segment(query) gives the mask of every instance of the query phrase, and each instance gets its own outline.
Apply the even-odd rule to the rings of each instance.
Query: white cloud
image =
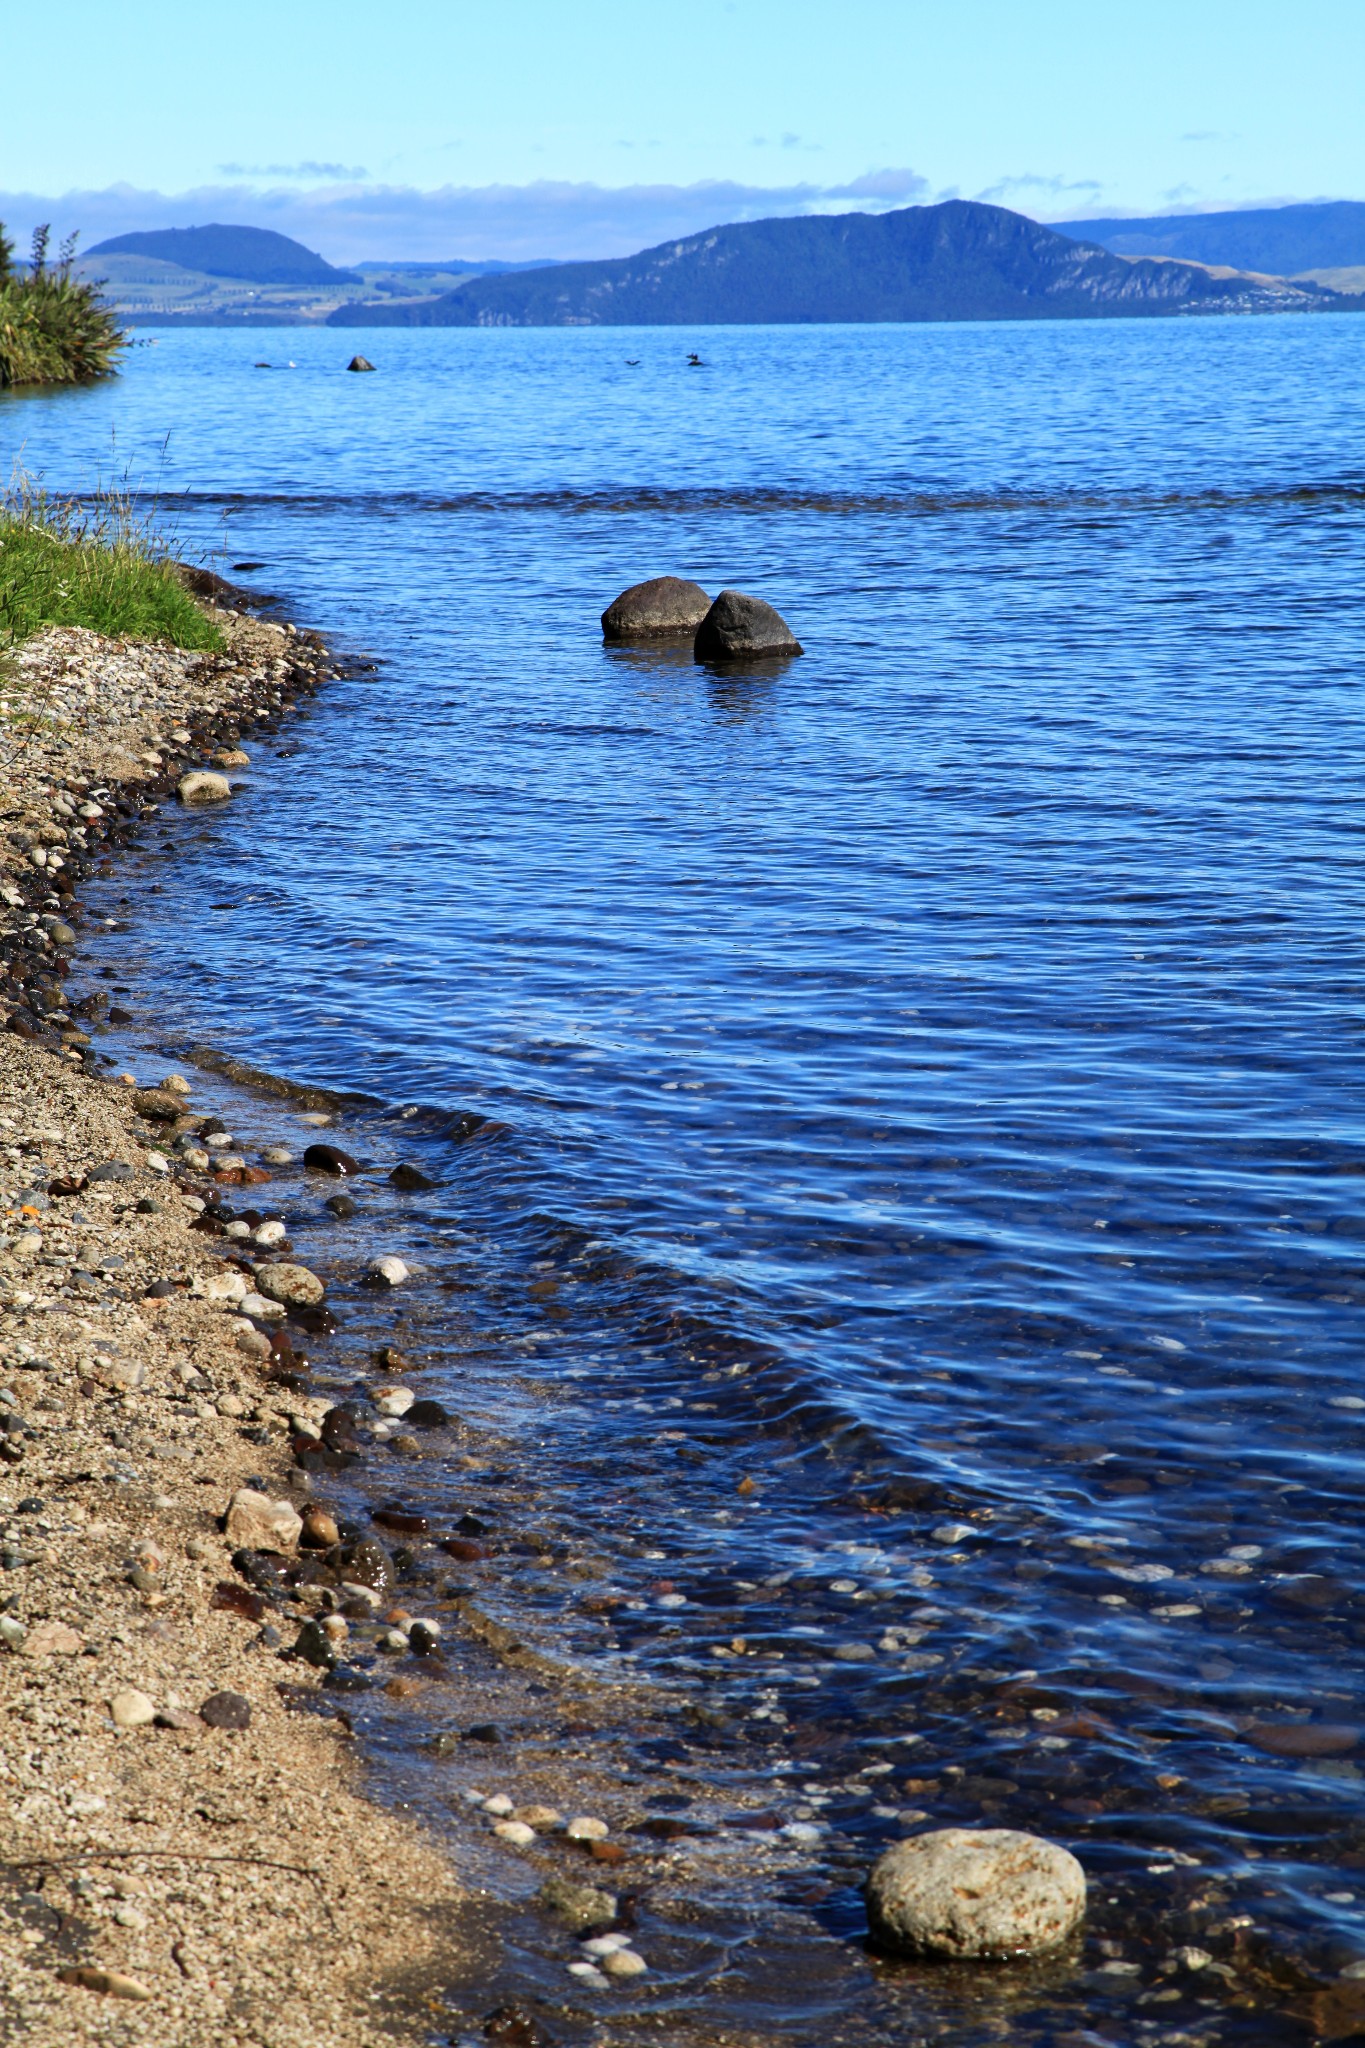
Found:
[[[1047,216],[1050,222],[1081,223],[1087,220],[1139,220],[1274,210],[1289,206],[1331,203],[1341,195],[1302,196],[1281,194],[1238,200],[1213,200],[1207,196],[1173,201],[1168,193],[1159,212],[1149,208],[1085,204],[1064,215],[1054,211]],[[1193,192],[1195,188],[1188,186],[1180,189]]]
[[[574,259],[616,256],[726,222],[846,210],[880,211],[932,198],[927,180],[910,169],[889,167],[841,184],[802,182],[772,188],[716,179],[685,186],[643,183],[614,188],[549,179],[524,185],[447,186],[434,190],[347,180],[300,188],[227,182],[172,195],[121,185],[54,196],[0,191],[0,216],[17,240],[26,239],[35,224],[50,220],[57,237],[79,228],[84,247],[124,232],[222,222],[259,226],[286,233],[340,265],[368,259]]]
[[[1055,198],[1072,193],[1098,195],[1103,189],[1102,182],[1094,179],[1067,179],[1061,176],[1025,173],[1003,177],[974,196],[980,201],[990,203],[1007,203],[1026,194],[1040,194]]]
[[[364,166],[350,166],[334,163],[306,160],[293,164],[248,165],[239,163],[227,163],[217,166],[220,176],[235,178],[255,178],[266,177],[305,180],[359,181],[368,178],[369,173]]]

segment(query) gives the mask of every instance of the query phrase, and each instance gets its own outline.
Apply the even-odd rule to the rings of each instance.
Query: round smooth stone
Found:
[[[1005,1958],[1047,1950],[1065,1939],[1084,1917],[1087,1879],[1079,1861],[1065,1849],[1042,1838],[1013,1830],[945,1829],[920,1835],[890,1847],[875,1864],[867,1888],[868,1919],[874,1940],[883,1947],[919,1955],[953,1959]]]

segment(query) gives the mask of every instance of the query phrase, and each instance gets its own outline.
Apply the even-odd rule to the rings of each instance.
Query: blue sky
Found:
[[[241,219],[296,234],[331,258],[615,255],[716,221],[798,211],[898,205],[953,195],[994,200],[1041,218],[1218,207],[1321,197],[1365,197],[1365,4],[1359,0],[1150,0],[1138,7],[1069,0],[572,0],[234,0],[230,9],[154,0],[52,0],[48,8],[8,8],[2,57],[8,85],[0,131],[0,215],[24,233],[39,216],[84,229],[87,242],[130,227]]]

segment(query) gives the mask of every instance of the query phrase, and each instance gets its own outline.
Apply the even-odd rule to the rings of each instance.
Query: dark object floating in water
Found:
[[[632,367],[639,366],[640,359],[625,359],[626,365]]]
[[[270,362],[266,361],[256,361],[253,366],[258,369],[270,369],[272,366]]]
[[[600,617],[603,635],[608,641],[696,633],[712,605],[705,591],[695,582],[666,575],[635,584],[624,590]]]
[[[350,361],[347,366],[348,372],[362,373],[375,371],[376,366],[367,359],[361,355],[357,354]]]
[[[705,366],[701,357],[697,353],[693,352],[689,354],[687,361],[689,367],[700,367]]]
[[[242,561],[231,564],[232,573],[246,573],[259,570],[266,566],[263,562],[255,561]]]
[[[354,1175],[361,1170],[358,1162],[339,1147],[324,1143],[316,1143],[308,1146],[304,1152],[303,1163],[305,1167],[340,1176]]]
[[[694,645],[695,658],[707,661],[739,661],[777,655],[801,655],[804,650],[779,613],[765,601],[728,588],[720,593],[697,629]]]
[[[422,1191],[434,1188],[437,1184],[433,1179],[408,1162],[400,1162],[388,1176],[389,1183],[401,1191]]]

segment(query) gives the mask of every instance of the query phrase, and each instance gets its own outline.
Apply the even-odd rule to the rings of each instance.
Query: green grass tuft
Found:
[[[184,587],[167,546],[127,498],[105,493],[90,506],[76,501],[54,501],[22,485],[0,500],[0,647],[20,642],[47,625],[82,627],[107,637],[162,643],[197,651],[222,651],[222,632]]]
[[[28,270],[16,270],[12,263],[12,248],[0,225],[0,386],[80,383],[116,374],[119,356],[128,345],[113,311],[102,301],[99,284],[72,276],[75,237],[63,244],[56,264],[47,263],[47,228],[36,231]]]

